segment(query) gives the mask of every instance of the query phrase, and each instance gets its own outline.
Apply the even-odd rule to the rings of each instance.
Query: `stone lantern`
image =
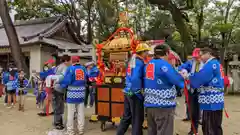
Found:
[[[233,82],[233,90],[232,88],[233,92],[232,90],[233,93],[238,92],[240,92],[240,87],[239,89],[240,85],[239,86],[240,79],[240,75],[239,77],[240,69],[240,61],[238,60],[238,56],[236,53],[233,57],[233,61],[229,62],[229,66],[230,72],[232,76]]]

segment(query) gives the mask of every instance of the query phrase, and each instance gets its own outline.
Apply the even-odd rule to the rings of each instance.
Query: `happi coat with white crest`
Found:
[[[196,88],[200,91],[199,100],[200,105],[200,109],[205,110],[222,110],[224,106],[224,75],[223,70],[218,60],[214,58],[211,58],[205,63],[202,69],[198,72],[191,75],[190,76],[190,85],[192,88]]]
[[[176,70],[172,65],[163,59],[159,58],[154,58],[146,65],[144,83],[144,105],[147,109],[148,125],[148,134],[151,135],[173,135],[174,129],[174,115],[176,104],[176,97],[177,93],[176,88],[177,85],[180,89],[184,87],[184,80],[183,78]]]
[[[203,135],[223,135],[223,132],[221,124],[222,124],[222,116],[224,105],[224,75],[223,70],[218,60],[214,58],[210,58],[204,65],[202,69],[198,72],[192,75],[190,75],[190,87],[195,88],[197,88],[200,92],[199,96],[198,101],[200,105],[200,109],[203,110],[202,123]]]
[[[143,90],[144,69],[145,64],[144,59],[136,54],[134,54],[130,60],[128,64],[128,69],[126,74],[126,78],[124,92],[124,113],[117,131],[117,135],[124,135],[127,130],[130,124],[132,124],[132,135],[143,135],[142,126],[144,119],[144,109],[143,102],[144,100],[142,92]]]
[[[144,94],[145,98],[144,105],[146,107],[167,108],[172,108],[176,106],[176,100],[175,102],[176,94],[176,90],[175,85],[176,85],[181,88],[185,87],[184,86],[184,80],[182,76],[178,73],[177,72],[172,65],[171,65],[166,61],[162,59],[152,59],[146,66],[145,72],[144,87]]]
[[[135,54],[134,54],[131,59],[128,65],[128,68],[126,76],[126,81],[125,83],[126,85],[124,89],[124,93],[128,94],[131,93],[136,95],[139,99],[143,100],[143,96],[141,92],[143,89],[144,70],[144,68],[145,64],[144,59],[139,56]]]

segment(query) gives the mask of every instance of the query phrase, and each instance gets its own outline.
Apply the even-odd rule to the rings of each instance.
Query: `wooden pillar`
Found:
[[[95,65],[97,60],[96,59],[96,51],[95,47],[92,47],[92,49],[90,49],[90,51],[92,55],[92,59],[95,63]]]

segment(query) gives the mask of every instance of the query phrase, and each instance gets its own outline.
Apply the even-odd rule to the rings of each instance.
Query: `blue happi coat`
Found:
[[[67,97],[66,102],[69,103],[76,104],[83,103],[84,101],[85,92],[87,80],[88,79],[87,72],[86,68],[83,66],[79,64],[69,66],[64,76],[64,79],[61,83],[60,81],[60,86],[63,88],[67,88]]]
[[[176,100],[175,102],[176,96],[176,90],[175,85],[176,85],[181,88],[185,87],[184,86],[184,80],[182,76],[166,61],[162,59],[153,59],[146,65],[145,72],[146,72],[144,80],[144,85],[145,89],[144,90],[144,94],[145,98],[144,105],[146,107],[153,108],[151,107],[158,108],[172,108],[176,106]]]
[[[201,69],[203,65],[202,61],[200,64],[199,62],[198,68],[197,65],[196,66],[197,62],[195,59],[191,59],[193,60],[189,60],[181,65],[176,69],[179,71],[181,71],[185,69],[189,74],[195,74],[193,73],[197,72]],[[191,88],[191,94],[195,93],[194,92],[193,88],[192,90]],[[196,69],[197,67],[198,69],[196,72]],[[188,90],[190,90],[189,88]]]
[[[7,91],[16,90],[18,86],[18,75],[17,71],[13,77],[12,78],[9,72],[4,72],[3,77],[3,82],[7,89]]]
[[[44,80],[48,77],[46,76],[53,75],[54,75],[56,71],[56,67],[53,67],[51,68],[46,71],[40,72],[40,77],[43,81]]]
[[[132,93],[136,95],[139,99],[143,100],[143,95],[141,94],[141,90],[143,90],[143,86],[144,72],[144,65],[145,67],[144,61],[139,57],[137,56],[131,60],[128,65],[128,71],[127,71],[125,84],[124,93],[127,94],[131,92]]]
[[[219,62],[217,59],[213,58],[211,59],[209,59],[204,65],[202,69],[198,72],[190,76],[190,86],[193,88],[198,88],[198,89],[200,92],[199,98],[198,100],[200,104],[200,109],[203,110],[222,110],[224,106],[224,75]]]
[[[179,72],[180,71],[184,69],[187,70],[188,73],[195,73],[196,67],[196,63],[198,62],[194,59],[190,60],[189,60],[181,65],[177,68]],[[202,68],[203,64],[202,62],[200,63],[198,69],[199,67],[199,70]]]
[[[192,67],[194,60],[188,60],[188,61],[182,64],[177,68],[179,72],[180,71],[184,69],[188,71],[188,73],[190,73],[192,69]]]
[[[98,70],[97,66],[93,66],[89,71],[88,69],[88,76],[90,81],[93,80],[94,82],[94,78],[98,77],[99,73],[99,68]]]

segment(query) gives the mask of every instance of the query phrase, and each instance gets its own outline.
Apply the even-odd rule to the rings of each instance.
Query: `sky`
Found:
[[[14,12],[13,10],[10,14],[11,19],[14,21],[15,10]],[[0,25],[2,22],[0,17],[0,19]]]

